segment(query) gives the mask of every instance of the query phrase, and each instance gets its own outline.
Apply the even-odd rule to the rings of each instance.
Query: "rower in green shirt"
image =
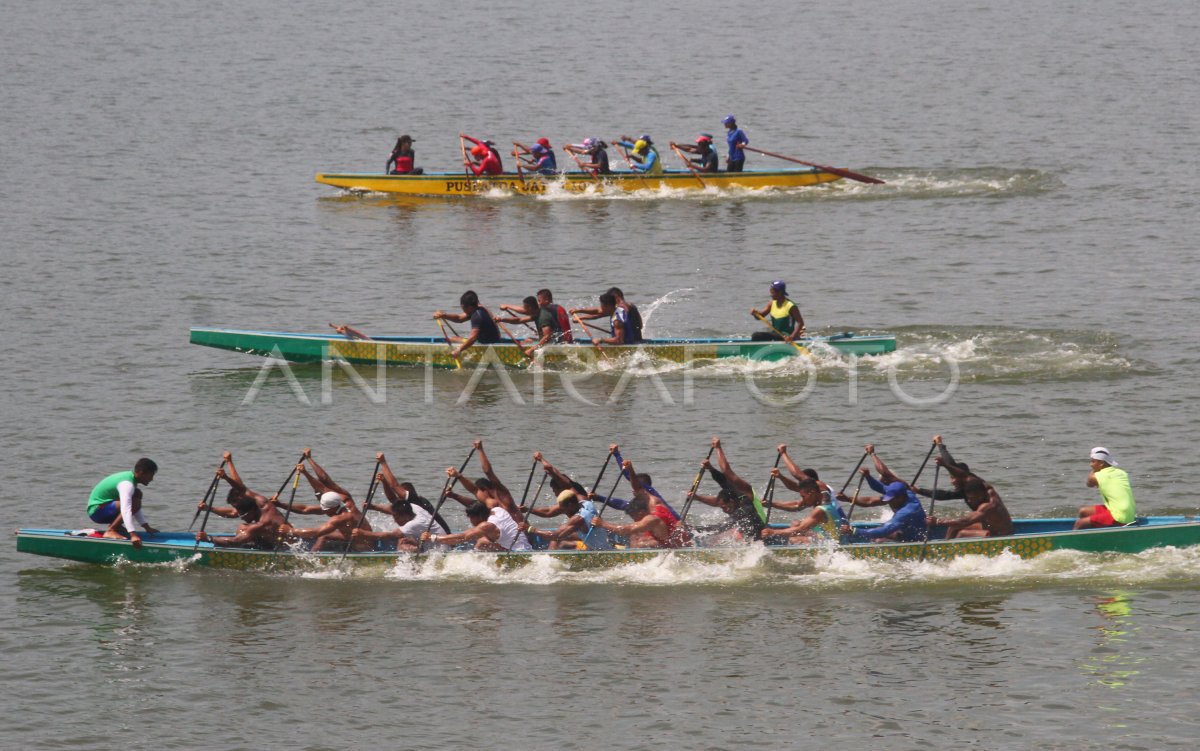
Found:
[[[786,283],[782,280],[776,280],[771,285],[769,291],[771,302],[761,310],[752,307],[751,314],[769,324],[773,330],[756,332],[750,337],[755,341],[776,341],[780,340],[790,343],[805,335],[805,323],[797,305],[788,298]]]
[[[140,548],[142,543],[141,537],[134,524],[135,520],[147,533],[153,534],[158,531],[149,525],[141,511],[143,494],[138,485],[147,485],[153,480],[158,468],[155,462],[148,458],[141,458],[136,462],[133,470],[111,474],[99,482],[92,490],[87,505],[88,518],[97,523],[109,525],[104,534],[104,538],[129,539],[135,548]]]
[[[1090,458],[1091,470],[1086,481],[1087,487],[1095,487],[1099,489],[1103,503],[1081,507],[1074,529],[1083,529],[1099,527],[1123,526],[1133,522],[1136,517],[1135,502],[1128,475],[1125,471],[1118,468],[1110,451],[1103,447],[1096,447],[1091,451]]]

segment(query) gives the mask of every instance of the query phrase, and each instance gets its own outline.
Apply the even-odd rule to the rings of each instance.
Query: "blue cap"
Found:
[[[890,501],[897,497],[907,495],[908,487],[904,482],[898,481],[886,485],[882,500],[886,502]]]
[[[534,144],[531,148],[531,152],[535,154],[541,154],[546,152],[546,148],[540,144]]]
[[[724,117],[721,124],[725,125],[734,124],[736,123],[736,118],[732,113]]]
[[[785,281],[781,280],[776,280],[771,283],[771,289],[778,291],[786,295],[787,294],[786,285]]]
[[[647,134],[642,134],[638,140],[642,140],[648,142],[646,143],[651,144],[653,143],[651,137]]]

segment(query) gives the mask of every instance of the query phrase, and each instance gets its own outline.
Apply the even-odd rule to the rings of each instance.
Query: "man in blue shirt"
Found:
[[[728,147],[727,172],[742,172],[746,155],[741,147],[748,144],[748,137],[738,126],[734,115],[730,114],[721,121],[727,130],[727,141]]]
[[[923,506],[905,482],[895,481],[885,485],[871,475],[869,469],[863,468],[861,472],[872,489],[881,493],[880,497],[859,497],[854,505],[868,507],[888,504],[894,513],[891,519],[879,526],[863,530],[853,531],[848,524],[842,525],[841,532],[846,535],[853,535],[852,542],[883,540],[909,542],[924,540],[927,533],[927,519]],[[840,502],[851,503],[851,499],[843,493],[839,493],[837,497]]]

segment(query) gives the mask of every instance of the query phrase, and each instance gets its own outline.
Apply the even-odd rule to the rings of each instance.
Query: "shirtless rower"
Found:
[[[92,489],[87,506],[87,513],[93,522],[109,525],[102,537],[129,540],[136,549],[142,546],[141,536],[134,526],[135,520],[147,533],[155,534],[158,530],[149,525],[141,511],[143,494],[138,485],[148,485],[155,477],[158,467],[153,460],[144,457],[137,460],[132,471],[117,472],[106,477]]]
[[[800,494],[800,500],[794,503],[786,502],[774,502],[773,507],[798,511],[804,509],[811,509],[809,514],[785,528],[767,528],[762,530],[761,536],[764,540],[773,537],[786,537],[789,544],[805,544],[823,540],[839,540],[842,525],[849,525],[847,518],[838,504],[824,493],[816,480],[805,478],[796,483],[796,489]],[[782,481],[780,469],[772,469],[772,475]]]
[[[224,452],[225,466],[217,471],[217,475],[230,485],[226,500],[230,507],[220,508],[212,504],[211,513],[224,518],[237,518],[242,521],[234,535],[213,537],[201,530],[196,536],[197,541],[208,541],[219,547],[246,547],[262,549],[275,549],[280,538],[280,530],[286,521],[274,504],[274,500],[251,490],[246,486],[236,469],[231,452]],[[206,507],[205,503],[202,499],[197,506],[202,510]]]
[[[420,539],[422,543],[429,542],[440,545],[454,546],[468,542],[474,542],[475,550],[497,552],[512,551],[516,552],[529,551],[531,547],[524,533],[519,530],[516,524],[504,509],[498,506],[490,509],[483,501],[477,501],[466,507],[466,514],[472,526],[463,532],[455,534],[437,534],[426,531],[422,532]]]
[[[357,509],[350,493],[335,482],[328,474],[311,456],[311,452],[306,450],[304,458],[296,469],[309,483],[319,503],[314,505],[292,505],[292,514],[323,515],[329,519],[318,527],[301,529],[286,525],[281,528],[281,534],[287,537],[313,540],[312,551],[321,552],[331,542],[347,543],[353,530],[357,527],[368,531],[372,530],[369,519],[360,519],[362,513]],[[371,546],[370,540],[351,541],[351,550],[369,550]],[[275,506],[286,507],[287,505],[276,499]],[[312,475],[305,466],[304,459],[311,465]]]
[[[939,455],[935,459],[936,464],[947,469],[953,489],[939,489],[935,496],[932,491],[914,486],[913,493],[938,500],[963,499],[970,511],[967,515],[957,518],[931,517],[928,521],[930,527],[941,525],[946,526],[946,538],[1007,536],[1013,534],[1013,524],[1011,516],[995,488],[970,470],[965,462],[956,462],[946,447],[941,435],[933,436],[933,443],[939,448]]]
[[[622,470],[628,478],[633,492],[633,497],[624,510],[634,520],[631,524],[615,525],[598,517],[594,522],[595,526],[628,538],[632,548],[658,547],[677,548],[689,545],[691,541],[686,531],[675,516],[663,504],[655,504],[652,509],[650,494],[633,468],[632,462],[626,459],[622,464]]]
[[[382,452],[376,455],[381,467],[376,479],[390,503],[386,506],[369,502],[365,504],[365,510],[379,512],[390,516],[397,527],[390,530],[374,530],[354,529],[353,540],[365,540],[375,542],[377,549],[394,550],[405,552],[420,552],[419,538],[422,532],[429,530],[436,534],[449,534],[449,527],[439,513],[436,520],[432,513],[434,509],[428,501],[418,495],[412,483],[397,481]]]
[[[465,506],[469,506],[476,501],[482,502],[490,509],[501,507],[518,523],[523,522],[524,517],[513,498],[512,494],[496,474],[483,448],[482,440],[477,439],[472,443],[478,454],[485,477],[472,481],[453,467],[447,468],[446,473],[451,478],[457,477],[463,488],[475,498],[471,498],[451,491],[447,495]]]
[[[781,474],[771,473],[787,488],[795,492],[800,492],[799,484],[808,479],[815,481],[826,498],[826,502],[833,503],[835,499],[833,491],[824,481],[820,480],[819,475],[815,469],[807,468],[801,470],[788,453],[787,444],[780,444],[777,448],[785,467],[794,479]],[[797,511],[801,507],[790,508],[787,501],[776,503],[771,507],[791,511]],[[764,500],[764,508],[768,505]]]

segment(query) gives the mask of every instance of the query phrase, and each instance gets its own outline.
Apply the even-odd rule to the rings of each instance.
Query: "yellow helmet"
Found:
[[[647,149],[649,145],[646,140],[637,140],[634,145],[634,151],[637,152],[643,151]]]

